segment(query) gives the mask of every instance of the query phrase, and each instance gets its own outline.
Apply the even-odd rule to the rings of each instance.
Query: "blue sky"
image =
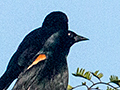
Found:
[[[8,0],[10,1],[1,0],[0,3],[0,56],[0,74],[1,76],[4,72],[11,57],[16,50],[18,46],[23,39],[29,32],[38,27],[40,27],[44,19],[47,14],[53,11],[62,11],[66,13],[69,19],[69,29],[74,31],[79,34],[89,38],[91,40],[87,41],[78,43],[73,46],[72,47],[68,56],[69,76],[69,84],[73,86],[80,84],[84,80],[80,78],[77,78],[71,75],[71,73],[75,72],[77,68],[77,67],[84,68],[88,71],[93,71],[100,70],[104,75],[105,76],[101,79],[104,81],[109,81],[109,76],[112,75],[116,75],[120,77],[119,69],[120,63],[119,61],[120,57],[120,1],[118,0],[111,0],[113,1],[107,0],[58,0],[26,0]],[[75,90],[83,89],[81,90],[87,90],[84,88],[80,88]],[[11,90],[12,86],[7,90]],[[102,86],[103,90],[104,89],[106,88]]]

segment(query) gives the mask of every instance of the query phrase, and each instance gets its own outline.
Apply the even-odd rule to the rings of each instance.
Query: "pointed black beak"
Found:
[[[75,39],[75,43],[76,42],[82,41],[89,40],[89,39],[79,35],[78,35],[73,39]]]

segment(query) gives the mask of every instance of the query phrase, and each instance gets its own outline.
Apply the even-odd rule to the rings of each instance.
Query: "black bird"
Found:
[[[31,60],[43,46],[47,39],[54,33],[55,33],[60,30],[68,31],[68,19],[66,15],[62,12],[58,11],[54,11],[56,12],[53,12],[47,15],[42,25],[42,27],[41,27],[37,29],[36,29],[28,34],[23,40],[20,44],[17,50],[14,54],[10,60],[9,65],[8,63],[7,69],[6,71],[0,79],[0,90],[7,89],[9,86],[13,81],[14,80],[18,77],[20,73],[30,65],[33,61]]]
[[[45,42],[45,43],[43,47],[36,55],[33,59],[34,59],[34,61],[19,77],[13,89],[11,90],[66,90],[68,83],[68,70],[66,58],[69,52],[70,47],[75,43],[81,41],[88,40],[88,39],[78,35],[75,33],[71,31],[66,31],[68,32],[63,31],[59,31],[55,33]]]

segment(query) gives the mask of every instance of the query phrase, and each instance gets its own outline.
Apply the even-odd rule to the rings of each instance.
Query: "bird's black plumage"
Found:
[[[75,43],[84,40],[88,40],[88,39],[78,35],[71,31],[59,31],[55,33],[45,42],[45,43],[42,49],[37,53],[35,58],[32,59],[36,59],[39,55],[43,55],[43,54],[47,57],[41,61],[41,60],[36,64],[32,65],[31,67],[24,71],[24,73],[19,76],[18,80],[15,85],[13,89],[14,90],[66,90],[68,83],[68,69],[67,65],[66,56],[68,55],[70,47]]]
[[[16,79],[21,72],[25,69],[33,62],[31,58],[33,58],[36,54],[43,46],[47,39],[54,33],[60,30],[67,31],[68,29],[68,21],[67,17],[63,12],[57,11],[55,12],[53,12],[47,15],[42,25],[42,27],[41,27],[37,29],[36,29],[27,35],[20,44],[17,50],[12,57],[13,58],[11,58],[6,71],[0,79],[0,90],[5,89],[7,89],[11,83],[12,83],[14,79]]]

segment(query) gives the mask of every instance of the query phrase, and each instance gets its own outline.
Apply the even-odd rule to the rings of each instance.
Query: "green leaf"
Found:
[[[75,73],[79,73],[79,68],[77,68],[77,72]]]
[[[68,85],[67,88],[67,90],[72,90],[74,88],[70,85]]]
[[[118,76],[111,75],[110,80],[111,82],[117,84],[120,88],[120,79],[119,81]]]
[[[84,76],[86,79],[91,80],[92,75],[91,77],[90,74],[90,72],[89,71],[85,73]]]
[[[85,69],[83,69],[81,73],[83,75],[85,71]]]
[[[104,74],[100,73],[97,75],[99,79],[103,77],[103,75]]]
[[[92,75],[91,74],[88,70],[88,72],[85,72],[85,69],[81,68],[80,71],[78,67],[75,75],[75,73],[72,73],[72,75],[82,77],[86,79],[91,80]]]
[[[118,89],[114,89],[107,86],[107,90],[116,90]]]
[[[80,72],[82,72],[83,68],[82,69],[81,67]]]
[[[86,85],[86,82],[82,82],[82,85]]]
[[[97,75],[99,71],[100,70],[96,71],[95,71],[94,75]]]
[[[97,89],[99,89],[99,87],[94,88]]]
[[[93,75],[94,76],[100,80],[101,77],[102,79],[103,75],[104,74],[100,73],[98,75],[99,70],[95,71],[95,73],[91,72]]]
[[[111,75],[110,80],[111,82],[116,81],[118,81],[118,77],[113,75]]]

